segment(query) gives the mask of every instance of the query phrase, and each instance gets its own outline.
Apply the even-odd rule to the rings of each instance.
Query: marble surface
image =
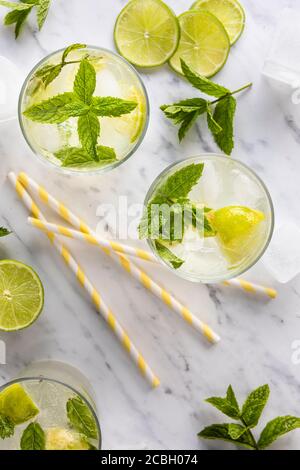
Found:
[[[5,179],[9,168],[17,171],[25,169],[59,198],[69,204],[95,228],[100,219],[95,212],[100,203],[116,203],[119,195],[126,195],[130,203],[141,203],[151,182],[167,165],[184,157],[217,150],[203,122],[198,125],[182,145],[178,144],[175,130],[159,111],[159,105],[176,99],[193,96],[195,92],[166,66],[142,75],[151,101],[151,120],[146,138],[134,156],[122,166],[105,176],[70,178],[44,166],[32,155],[23,138],[17,120],[0,125],[0,173],[1,177],[0,222],[11,228],[15,234],[0,242],[1,257],[15,258],[34,266],[40,275],[45,287],[45,308],[39,320],[29,329],[18,333],[0,334],[7,347],[7,364],[0,366],[1,383],[12,377],[25,365],[35,360],[50,358],[69,362],[83,371],[95,387],[103,432],[103,444],[106,449],[148,448],[153,449],[189,449],[232,448],[226,444],[212,444],[198,440],[197,432],[211,422],[222,422],[222,416],[202,400],[210,395],[223,395],[230,382],[242,399],[251,389],[268,382],[271,388],[270,402],[264,414],[264,420],[283,414],[300,415],[300,366],[292,363],[292,343],[300,337],[300,278],[285,285],[277,285],[260,262],[245,278],[279,288],[279,298],[274,301],[265,301],[225,287],[197,285],[186,282],[159,268],[152,268],[153,274],[204,320],[208,321],[221,335],[222,340],[216,347],[209,346],[179,318],[102,254],[82,245],[70,244],[109,304],[116,312],[161,379],[162,385],[157,391],[150,390],[103,321],[98,316],[70,273],[42,235],[26,225],[26,212]],[[287,218],[300,224],[299,203],[299,177],[300,109],[274,92],[262,76],[261,71],[281,9],[286,6],[299,7],[297,0],[274,0],[266,2],[243,0],[247,14],[247,25],[243,36],[233,48],[225,67],[215,79],[232,89],[253,80],[253,90],[239,96],[236,124],[236,145],[233,156],[250,165],[268,185],[275,204],[277,218]],[[114,49],[112,35],[115,18],[126,0],[110,2],[103,0],[53,0],[48,19],[42,31],[37,33],[34,18],[15,42],[11,28],[0,26],[0,53],[18,63],[24,76],[45,54],[74,42],[84,42]],[[280,449],[300,449],[300,430],[280,439],[274,447]],[[178,14],[190,3],[179,0],[168,0]]]

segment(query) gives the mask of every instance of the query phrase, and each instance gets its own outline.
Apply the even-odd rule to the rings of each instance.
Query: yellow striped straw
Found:
[[[231,286],[239,288],[246,292],[253,294],[261,294],[268,297],[269,298],[274,299],[276,298],[278,294],[276,290],[272,288],[259,285],[243,279],[230,279],[232,280],[224,281],[223,284],[227,286]]]
[[[179,315],[190,325],[203,335],[206,339],[212,343],[216,343],[220,341],[219,335],[212,330],[207,324],[203,322],[197,317],[186,307],[179,302],[174,296],[148,276],[146,272],[141,269],[126,256],[104,248],[105,253],[112,257],[116,261],[129,273],[135,278],[147,289],[155,295]],[[62,203],[58,201],[46,191],[46,190],[24,173],[20,173],[19,178],[26,188],[28,187],[36,192],[40,198],[65,220],[72,224],[77,230],[90,235],[95,238],[96,234],[90,229],[84,221],[75,215]]]
[[[142,355],[135,346],[121,325],[112,311],[107,305],[97,289],[91,283],[81,266],[76,262],[68,248],[55,238],[55,234],[47,232],[47,234],[53,244],[63,258],[65,262],[74,273],[78,281],[81,285],[88,293],[92,300],[97,310],[105,320],[134,362],[142,374],[148,381],[152,387],[156,387],[161,383],[147,363]],[[46,223],[45,217],[28,193],[23,185],[19,181],[15,174],[11,172],[8,177],[14,188],[28,210],[37,218]]]

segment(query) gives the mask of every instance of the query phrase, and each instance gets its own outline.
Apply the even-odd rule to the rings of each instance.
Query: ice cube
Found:
[[[265,267],[276,280],[281,283],[286,283],[296,277],[300,272],[300,227],[292,223],[286,223],[275,230],[274,236],[266,253],[263,258],[263,262]]]
[[[240,172],[240,170],[235,169],[231,171],[232,177],[233,190],[236,201],[236,204],[251,207],[256,209],[262,205],[260,203],[262,199],[262,193],[261,189],[256,182],[252,180],[249,176],[244,174]],[[263,199],[262,203],[265,201]]]
[[[115,76],[110,70],[104,69],[99,72],[97,76],[97,82],[95,92],[95,96],[105,96],[122,97],[122,89],[118,81]]]

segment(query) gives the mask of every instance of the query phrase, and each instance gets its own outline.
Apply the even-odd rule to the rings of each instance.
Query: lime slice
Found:
[[[245,23],[245,13],[243,8],[237,0],[198,0],[192,5],[191,9],[200,9],[208,11],[213,14],[221,21],[225,28],[229,36],[231,45],[232,45],[238,40],[242,33],[244,29]]]
[[[138,138],[143,130],[145,124],[146,118],[146,110],[147,106],[145,97],[136,87],[132,86],[129,93],[126,97],[127,100],[136,102],[137,106],[135,110],[128,114],[121,116],[115,126],[117,130],[123,134],[128,135],[131,143],[135,142]]]
[[[18,425],[30,420],[34,418],[39,412],[39,410],[28,394],[20,384],[14,384],[9,386],[0,393],[0,412],[12,420],[14,424]]]
[[[120,13],[115,24],[114,37],[117,48],[120,54],[133,64],[140,67],[153,67],[161,65],[169,60],[174,53],[178,45],[180,35],[180,31],[178,21],[176,17],[167,5],[160,0],[131,0]]]
[[[0,330],[7,331],[14,331],[22,329],[32,324],[37,318],[41,312],[44,302],[44,292],[42,284],[37,274],[28,266],[13,260],[0,260]]]
[[[258,243],[258,236],[261,222],[266,218],[262,212],[241,206],[229,206],[216,211],[212,211],[207,214],[207,217],[212,227],[216,230],[218,239],[222,247],[225,254],[232,263],[237,263],[250,254]]]
[[[63,428],[50,428],[46,430],[46,450],[90,450],[91,446],[85,436],[82,435]]]
[[[189,10],[178,17],[181,29],[181,37],[178,48],[169,62],[170,66],[178,73],[182,73],[180,61],[181,58],[196,72],[206,77],[210,77],[216,74],[224,65],[227,59],[230,48],[230,43],[229,38],[223,25],[215,16],[208,12],[199,10]]]

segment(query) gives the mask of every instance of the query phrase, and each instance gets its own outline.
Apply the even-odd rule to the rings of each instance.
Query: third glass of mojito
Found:
[[[96,413],[96,407],[93,400],[91,386],[85,377],[75,368],[65,363],[54,361],[40,361],[32,364],[20,373],[18,378],[0,387],[0,450],[97,450],[101,448],[101,435],[99,422]]]
[[[274,219],[273,205],[267,189],[264,184],[255,173],[242,163],[222,155],[206,154],[184,160],[170,166],[154,181],[146,197],[144,214],[139,226],[140,238],[148,239],[149,245],[161,261],[181,276],[192,281],[208,283],[221,282],[240,275],[257,262],[267,248],[273,233]]]
[[[137,72],[126,60],[107,50],[82,44],[74,44],[63,50],[57,51],[45,58],[31,71],[22,88],[19,103],[19,120],[25,139],[36,155],[57,167],[66,171],[87,172],[97,172],[114,168],[131,156],[141,143],[145,134],[148,122],[148,100],[145,88]]]

